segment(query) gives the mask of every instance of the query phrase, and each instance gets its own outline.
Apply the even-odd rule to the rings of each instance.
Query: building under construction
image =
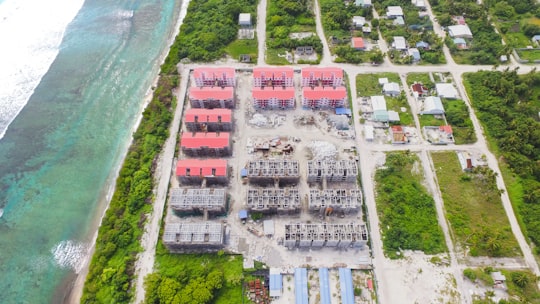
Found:
[[[253,212],[271,213],[284,214],[292,214],[300,212],[301,205],[299,192],[297,188],[249,188],[247,195],[247,207]]]
[[[327,216],[333,213],[350,214],[354,214],[359,212],[362,204],[362,192],[358,189],[328,189],[322,190],[314,189],[310,189],[308,204],[309,211],[317,213]]]
[[[324,247],[351,248],[363,248],[366,244],[368,239],[366,226],[363,224],[330,224],[326,223],[318,224],[309,224],[298,223],[294,224],[285,224],[285,235],[283,239],[283,245],[290,249],[293,248],[319,248]]]
[[[325,159],[323,160],[314,160],[308,161],[308,182],[322,182],[324,179],[327,182],[356,182],[358,173],[358,169],[356,161],[352,160],[333,160]]]
[[[190,223],[184,222],[182,223],[167,223],[164,229],[163,240],[164,244],[170,251],[179,252],[203,252],[219,250],[224,247],[224,239],[225,231],[223,223],[211,222]]]
[[[171,189],[170,206],[175,212],[187,214],[194,213],[205,213],[217,215],[218,214],[224,214],[226,211],[226,190],[223,188],[176,188]]]
[[[296,184],[299,180],[299,162],[295,160],[283,159],[276,159],[272,160],[259,160],[249,161],[247,165],[247,176],[250,183],[265,184],[277,183],[284,184]]]

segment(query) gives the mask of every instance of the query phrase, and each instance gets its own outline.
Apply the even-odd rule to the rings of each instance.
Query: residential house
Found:
[[[394,82],[388,82],[390,83],[385,83],[383,86],[382,92],[386,95],[389,96],[397,96],[401,94],[401,92],[399,84]]]
[[[386,78],[378,78],[378,82],[380,86],[381,84],[381,86],[389,82],[388,78],[384,77]]]
[[[220,67],[218,68],[195,68],[193,72],[193,76],[197,87],[205,87],[209,86],[211,87],[215,86],[226,87],[235,87],[235,68],[226,68]]]
[[[426,42],[422,41],[416,43],[416,48],[419,49],[428,50],[430,49],[430,45]]]
[[[192,157],[207,157],[205,156],[213,157],[230,156],[232,152],[230,133],[226,132],[185,132],[181,136],[180,145],[182,152],[186,155]]]
[[[428,96],[430,97],[426,97],[423,103],[423,110],[419,113],[421,114],[436,115],[442,115],[445,113],[443,105],[440,97],[436,96]]]
[[[531,42],[538,44],[540,40],[540,35],[534,35],[531,40],[533,41]]]
[[[295,91],[294,87],[273,87],[275,88],[267,87],[253,87],[252,93],[253,101],[253,106],[257,109],[291,109],[295,107]]]
[[[251,27],[252,25],[251,18],[251,14],[247,13],[240,13],[239,16],[239,25],[242,27]]]
[[[253,70],[253,76],[254,80],[253,87],[268,87],[275,86],[294,87],[294,72],[293,68],[287,67],[254,67]]]
[[[418,83],[416,83],[411,86],[413,94],[416,97],[421,97],[426,96],[429,92],[428,88],[423,85],[424,84]]]
[[[456,89],[452,84],[448,83],[437,83],[436,86],[437,95],[442,98],[452,99],[456,99],[460,97]]]
[[[404,15],[401,6],[388,6],[387,8],[387,12],[386,14],[388,18],[393,19],[399,16],[403,17]]]
[[[472,39],[473,37],[472,33],[468,25],[464,24],[465,25],[456,25],[448,26],[448,32],[451,38],[461,38]]]
[[[416,48],[412,48],[408,49],[408,55],[412,57],[413,61],[413,63],[416,63],[420,61],[421,59],[421,55],[418,49]]]
[[[190,87],[189,90],[188,96],[192,108],[206,108],[210,109],[217,108],[235,108],[234,93],[233,87]]]
[[[402,126],[391,126],[390,130],[389,130],[391,138],[393,144],[404,144],[408,142],[408,140],[404,130]]]
[[[184,117],[184,122],[188,131],[193,132],[215,132],[232,131],[233,127],[232,112],[230,109],[201,109],[194,108],[186,110]]]
[[[458,25],[466,25],[466,21],[464,17],[465,16],[452,16],[452,20]]]
[[[423,11],[426,10],[426,5],[424,0],[413,0],[411,1],[413,5],[418,8],[418,9]]]
[[[345,107],[347,98],[347,93],[346,88],[342,86],[336,87],[303,87],[303,94],[302,105],[304,108],[321,109],[328,108]]]
[[[465,39],[461,38],[454,38],[453,41],[455,46],[459,49],[464,50],[464,49],[468,49],[467,43]]]
[[[370,7],[372,5],[372,1],[370,0],[355,0],[355,6],[360,6],[366,8],[366,7]]]
[[[302,69],[302,87],[311,86],[333,86],[331,87],[343,86],[343,70],[339,68],[328,67],[324,68],[318,67],[308,67]]]
[[[364,43],[364,39],[361,37],[353,37],[351,40],[352,44],[352,48],[356,50],[365,50],[366,48]]]
[[[372,107],[373,111],[373,119],[374,121],[387,122],[389,118],[386,103],[384,96],[371,96]]]
[[[405,51],[408,49],[406,41],[404,37],[402,36],[395,36],[393,37],[394,41],[392,44],[392,45],[396,50]]]
[[[404,16],[399,16],[395,17],[395,18],[393,22],[393,25],[399,26],[403,26],[405,25],[405,21],[403,17]]]
[[[352,20],[354,28],[361,28],[366,24],[366,20],[365,17],[361,16],[353,16]]]
[[[226,159],[182,159],[177,161],[176,174],[178,181],[182,184],[201,184],[204,180],[208,184],[225,184],[228,182],[229,172]]]

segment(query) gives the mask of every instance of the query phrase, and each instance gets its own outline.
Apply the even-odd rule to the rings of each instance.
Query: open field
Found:
[[[482,256],[521,256],[518,245],[512,233],[501,202],[492,171],[486,167],[482,169],[478,168],[469,173],[462,170],[456,152],[431,153],[433,160],[446,210],[447,218],[451,225],[452,233],[463,255]]]
[[[364,96],[383,95],[381,86],[378,82],[378,78],[388,78],[388,82],[395,82],[401,85],[401,83],[398,73],[384,72],[383,73],[359,74],[356,78],[357,96]]]
[[[251,57],[251,62],[257,62],[258,41],[256,35],[254,39],[238,39],[230,43],[225,49],[225,50],[233,59],[238,60],[241,55],[246,54]]]
[[[430,90],[434,88],[435,86],[434,82],[430,79],[429,73],[408,73],[407,76],[407,84],[410,86],[415,83],[421,83]]]

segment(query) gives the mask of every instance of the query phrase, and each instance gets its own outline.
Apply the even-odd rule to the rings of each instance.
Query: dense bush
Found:
[[[526,228],[526,233],[536,245],[540,245],[540,123],[537,116],[540,111],[540,74],[534,71],[525,75],[518,75],[516,70],[511,71],[507,70],[503,72],[494,72],[484,71],[465,75],[466,86],[472,104],[490,139],[497,145],[499,155],[518,178],[522,190],[517,200],[513,202]]]
[[[387,154],[385,167],[377,170],[375,178],[376,182],[377,206],[383,238],[383,247],[388,257],[396,257],[395,253],[401,250],[421,250],[428,254],[434,254],[444,252],[446,248],[444,237],[437,220],[437,215],[433,199],[422,185],[418,176],[412,173],[414,167],[419,165],[419,159],[415,154],[395,152]]]

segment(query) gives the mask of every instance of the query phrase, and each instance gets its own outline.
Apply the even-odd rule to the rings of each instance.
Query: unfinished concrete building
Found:
[[[250,211],[255,212],[269,213],[286,214],[292,214],[300,212],[301,204],[299,192],[297,188],[249,188],[247,195],[247,206]]]
[[[326,223],[316,224],[311,224],[298,223],[294,224],[285,224],[285,234],[283,240],[283,245],[290,249],[295,248],[318,248],[325,247],[348,248],[363,248],[367,242],[367,230],[365,224],[330,224]]]
[[[214,215],[223,214],[226,212],[226,190],[223,188],[176,188],[171,189],[170,206],[173,210],[179,213],[203,213],[207,212]]]
[[[352,160],[330,160],[326,159],[324,160],[316,160],[308,161],[308,182],[322,182],[324,179],[327,182],[356,182],[358,173],[358,169],[356,161]]]
[[[328,189],[322,190],[314,189],[310,189],[308,204],[309,211],[325,215],[331,215],[332,213],[353,214],[357,213],[360,211],[362,200],[362,192],[358,189]]]
[[[164,229],[163,240],[164,244],[170,251],[179,252],[205,252],[218,250],[224,247],[224,240],[225,232],[223,223],[209,222],[205,222],[191,223],[183,222],[181,223],[167,223]]]
[[[247,165],[247,176],[250,183],[265,184],[277,183],[284,184],[296,184],[299,180],[299,162],[295,160],[283,159],[275,159],[271,160],[259,160],[249,161]]]

